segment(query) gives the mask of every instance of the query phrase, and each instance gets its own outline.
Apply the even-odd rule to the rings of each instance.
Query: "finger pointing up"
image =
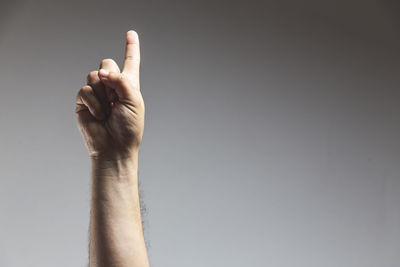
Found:
[[[140,55],[139,40],[138,35],[135,31],[131,30],[126,33],[126,43],[125,58],[124,62],[123,73],[124,73],[135,78],[138,78],[139,74],[140,60]]]

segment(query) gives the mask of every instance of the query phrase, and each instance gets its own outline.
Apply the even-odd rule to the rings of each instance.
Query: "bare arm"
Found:
[[[92,160],[93,183],[90,236],[90,266],[149,266],[148,262],[142,229],[137,178],[137,154],[130,159],[126,159],[117,161]]]
[[[99,71],[92,71],[87,78],[87,85],[81,88],[77,96],[77,106],[76,111],[79,127],[90,155],[92,171],[92,198],[91,209],[89,267],[148,267],[149,265],[142,229],[138,188],[138,153],[143,133],[144,119],[144,102],[140,91],[139,76],[139,69],[140,57],[138,36],[134,31],[128,31],[126,39],[126,49],[124,67],[121,73],[117,64],[111,59],[102,60]]]

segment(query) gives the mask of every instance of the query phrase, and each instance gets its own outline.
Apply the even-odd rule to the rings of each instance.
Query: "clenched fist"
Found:
[[[103,59],[98,70],[90,72],[87,78],[87,85],[83,86],[78,93],[76,99],[76,113],[79,127],[91,157],[96,158],[100,157],[115,159],[128,158],[133,153],[137,152],[142,139],[144,124],[145,108],[142,96],[140,90],[139,71],[140,65],[140,58],[139,41],[137,33],[133,31],[128,31],[126,35],[126,47],[124,64],[122,73],[113,59]]]

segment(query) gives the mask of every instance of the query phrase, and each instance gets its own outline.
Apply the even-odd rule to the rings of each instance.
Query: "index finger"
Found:
[[[139,73],[140,59],[140,55],[139,40],[138,35],[135,31],[131,30],[126,33],[126,46],[124,64],[123,68],[123,72],[130,75],[138,75]]]

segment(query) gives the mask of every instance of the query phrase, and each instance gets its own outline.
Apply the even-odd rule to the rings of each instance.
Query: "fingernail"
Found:
[[[109,72],[108,71],[104,69],[100,69],[99,72],[100,76],[105,77],[103,78],[107,78],[109,74]]]

